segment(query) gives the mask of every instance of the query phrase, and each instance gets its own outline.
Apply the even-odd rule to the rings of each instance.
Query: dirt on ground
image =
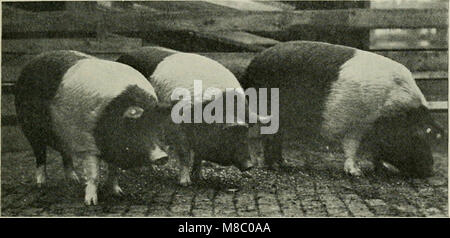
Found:
[[[165,217],[171,216],[182,217],[355,217],[391,216],[410,217],[448,216],[448,154],[446,148],[434,151],[435,163],[435,176],[425,179],[414,179],[404,177],[389,171],[374,172],[367,169],[363,177],[352,177],[344,173],[343,168],[344,157],[340,152],[311,152],[300,146],[291,143],[283,152],[287,163],[286,167],[275,171],[262,168],[255,168],[249,172],[251,177],[243,176],[235,167],[224,167],[211,163],[203,163],[203,179],[188,187],[177,186],[178,171],[177,162],[171,161],[165,165],[121,171],[120,184],[126,195],[119,197],[114,196],[105,186],[106,166],[102,163],[99,193],[99,206],[85,206],[83,202],[84,196],[84,185],[68,183],[64,178],[61,158],[57,152],[50,150],[48,154],[48,184],[41,189],[36,186],[34,177],[35,169],[34,155],[29,151],[1,153],[1,216],[125,216],[129,217],[140,216]],[[74,165],[81,176],[81,162],[76,160]],[[260,157],[262,151],[255,151]]]

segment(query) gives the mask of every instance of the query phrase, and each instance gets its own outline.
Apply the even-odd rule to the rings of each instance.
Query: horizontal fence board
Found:
[[[412,73],[414,78],[417,80],[418,79],[447,79],[448,77],[448,72],[446,71],[423,71],[419,72],[414,72]]]
[[[278,42],[272,39],[245,32],[205,32],[189,31],[155,31],[150,33],[143,32],[132,37],[141,37],[144,41],[144,45],[157,45],[181,51],[200,52],[258,52]]]
[[[374,52],[387,57],[403,64],[412,71],[427,71],[448,70],[448,51],[378,51],[380,52],[374,51]]]
[[[448,80],[416,80],[417,85],[425,96],[428,101],[447,101],[448,99]]]
[[[430,50],[447,49],[448,47],[448,30],[443,28],[439,29],[431,28],[425,28],[420,29],[375,29],[370,31],[370,43],[371,41],[370,50],[412,50],[410,49],[422,50],[426,49]]]
[[[258,52],[263,50],[280,42],[276,40],[241,31],[237,32],[225,31],[227,32],[199,32],[195,34],[199,37],[213,40],[219,43],[231,44],[235,46],[244,48],[248,51]]]
[[[31,35],[36,32],[82,32],[84,33],[89,32],[96,33],[98,24],[100,18],[95,16],[94,13],[90,21],[87,17],[81,16],[69,11],[62,11],[40,12],[38,13],[22,11],[18,11],[14,8],[3,6],[2,9],[2,37],[14,37],[15,34],[24,35],[30,34]]]
[[[370,9],[324,10],[289,11],[281,12],[227,11],[199,11],[194,13],[186,11],[182,12],[174,12],[156,13],[152,11],[101,11],[96,8],[84,11],[78,11],[47,12],[18,14],[13,11],[5,11],[2,17],[2,31],[4,36],[9,37],[19,34],[42,32],[91,32],[106,31],[112,33],[147,32],[152,32],[160,30],[223,31],[247,31],[252,32],[281,31],[293,26],[335,27],[356,28],[423,28],[432,27],[447,28],[448,9],[394,9],[390,10]]]
[[[434,102],[428,102],[429,104],[429,109],[433,111],[448,112],[448,101],[436,101]]]
[[[3,39],[1,44],[2,50],[2,54],[37,54],[41,52],[55,50],[68,50],[66,49],[81,51],[87,53],[97,53],[120,52],[126,52],[138,47],[142,46],[142,39],[119,36],[109,36],[111,37],[88,38],[75,38],[65,39],[61,38],[45,39]]]

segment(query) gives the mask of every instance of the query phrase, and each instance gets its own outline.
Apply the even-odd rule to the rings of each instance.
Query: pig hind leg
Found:
[[[33,125],[23,124],[22,129],[31,146],[36,159],[36,180],[38,187],[40,187],[45,184],[47,180],[46,163],[47,142],[46,133],[41,133],[44,131],[38,126],[33,128]]]
[[[36,104],[32,102],[27,102],[26,100],[16,96],[16,103],[17,117],[21,125],[22,130],[25,136],[28,140],[31,146],[36,159],[36,179],[38,187],[40,187],[45,184],[47,179],[46,164],[46,157],[47,147],[52,136],[49,129],[50,128],[49,123],[50,119],[45,109],[40,104]]]
[[[358,158],[357,153],[360,143],[360,136],[348,135],[346,135],[343,140],[342,143],[342,147],[344,151],[345,157],[346,159],[344,163],[344,171],[349,174],[354,176],[358,176],[362,175],[362,172],[358,165]]]
[[[180,175],[179,184],[183,186],[188,186],[192,184],[190,175],[193,167],[194,158],[195,156],[193,150],[189,150],[189,152],[185,153],[177,153],[179,158],[180,166]]]
[[[61,152],[63,163],[64,170],[65,174],[65,178],[69,181],[77,183],[81,182],[80,181],[80,180],[74,169],[72,156],[69,154],[65,152]]]
[[[265,135],[263,138],[264,157],[266,165],[270,168],[274,168],[278,166],[280,167],[284,165],[284,161],[282,155],[282,136],[281,131],[277,133],[272,135]]]
[[[35,156],[36,158],[36,180],[38,187],[40,187],[45,184],[46,184],[47,179],[46,162],[46,156],[47,148],[45,144],[38,141],[34,141],[36,142],[30,142]]]
[[[200,181],[202,179],[201,166],[202,160],[196,157],[197,158],[194,158],[192,170],[192,174],[191,176],[193,180]]]

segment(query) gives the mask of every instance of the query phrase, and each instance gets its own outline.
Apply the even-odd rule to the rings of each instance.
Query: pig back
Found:
[[[338,79],[339,75],[340,66],[354,55],[355,49],[342,46],[337,46],[320,42],[297,41],[279,44],[262,52],[253,59],[246,71],[242,81],[243,88],[279,88],[279,104],[280,130],[292,136],[302,138],[320,137],[320,129],[322,121],[322,112],[325,110],[326,100],[329,94],[333,83]]]

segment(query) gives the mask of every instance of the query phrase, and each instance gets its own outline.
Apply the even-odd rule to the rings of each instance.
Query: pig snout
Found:
[[[157,145],[156,145],[154,149],[150,152],[150,162],[153,164],[162,165],[167,163],[169,158],[168,154],[164,151]]]
[[[242,172],[248,171],[249,170],[256,166],[255,165],[254,160],[253,162],[251,158],[248,158],[240,160],[237,161],[235,166]]]

